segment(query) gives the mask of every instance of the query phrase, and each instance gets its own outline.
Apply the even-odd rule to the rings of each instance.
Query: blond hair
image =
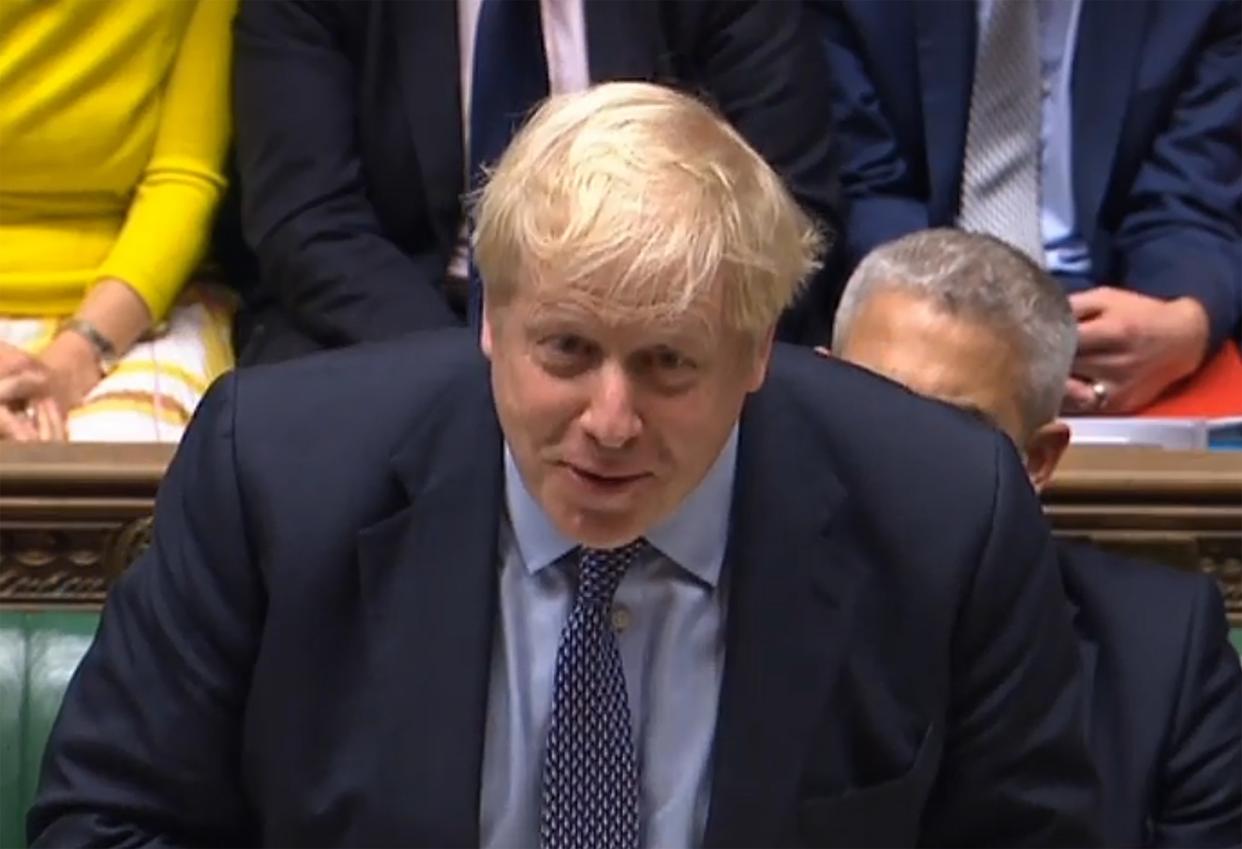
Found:
[[[718,286],[726,325],[757,336],[770,329],[818,264],[825,238],[763,159],[720,117],[698,99],[649,83],[617,82],[547,99],[514,139],[475,201],[474,253],[490,309],[508,303],[520,284],[582,290],[609,308],[657,318],[686,311]]]

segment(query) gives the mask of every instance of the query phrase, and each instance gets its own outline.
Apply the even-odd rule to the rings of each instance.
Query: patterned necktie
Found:
[[[1036,0],[994,0],[981,25],[978,35],[962,176],[959,228],[990,234],[1010,243],[1044,266],[1044,255],[1040,223],[1040,151],[1041,83],[1037,35]]]
[[[479,187],[485,166],[494,165],[527,115],[549,92],[549,78],[544,43],[539,0],[482,0],[476,29],[471,88],[469,158],[471,190]],[[469,267],[469,295],[468,316],[471,326],[477,328],[481,319],[482,297],[481,281],[471,256]]]
[[[617,640],[610,623],[610,609],[614,593],[627,568],[646,544],[641,539],[616,550],[581,550],[578,586],[574,606],[564,627],[556,659],[554,695],[543,772],[540,842],[543,849],[636,849],[639,838],[639,780],[625,680]]]

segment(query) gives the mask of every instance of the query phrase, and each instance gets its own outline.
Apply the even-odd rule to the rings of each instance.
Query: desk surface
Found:
[[[1242,484],[1242,451],[1167,451],[1154,448],[1111,446],[1070,446],[1051,486],[1052,492],[1071,491],[1081,486],[1130,481],[1137,479],[1159,483],[1177,481],[1218,486]],[[61,480],[66,481],[158,481],[175,451],[175,446],[163,444],[125,443],[80,443],[34,444],[0,442],[0,482]]]
[[[1054,501],[1097,493],[1116,495],[1192,495],[1199,499],[1221,499],[1242,502],[1242,451],[1167,451],[1154,448],[1110,446],[1071,446],[1045,493],[1045,501]]]

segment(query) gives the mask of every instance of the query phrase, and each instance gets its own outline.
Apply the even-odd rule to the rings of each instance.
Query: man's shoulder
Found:
[[[1057,558],[1066,594],[1075,610],[1074,625],[1080,639],[1096,644],[1112,670],[1111,679],[1124,690],[1157,698],[1172,698],[1187,665],[1200,666],[1208,657],[1225,658],[1227,663],[1237,664],[1232,651],[1226,652],[1228,630],[1222,594],[1212,577],[1118,554],[1083,544],[1062,542],[1058,544]]]
[[[1205,607],[1223,610],[1223,601],[1214,579],[1208,575],[1120,554],[1084,543],[1060,542],[1058,546],[1058,561],[1068,597],[1094,626],[1137,640],[1143,639],[1140,635],[1156,635],[1154,642],[1165,642],[1171,638],[1178,645]]]
[[[358,444],[365,440],[393,444],[416,422],[425,421],[429,416],[450,417],[454,410],[472,405],[490,410],[486,362],[479,350],[475,336],[463,329],[419,332],[392,341],[321,353],[282,363],[244,368],[230,376],[234,424],[240,439],[287,444],[303,441],[325,446],[332,444]]]
[[[365,344],[318,353],[279,363],[242,368],[236,373],[238,389],[263,406],[278,402],[281,407],[309,404],[319,405],[327,401],[343,402],[367,396],[372,404],[399,404],[460,381],[486,378],[486,364],[474,335],[462,328],[413,333],[387,342]]]
[[[787,450],[805,453],[809,461],[818,454],[842,478],[860,485],[873,484],[887,490],[899,483],[933,488],[953,482],[976,481],[990,490],[996,483],[998,453],[1008,444],[1003,435],[955,407],[915,394],[899,384],[835,358],[823,358],[807,350],[778,345],[763,393],[767,415],[804,417],[809,444],[787,446]]]

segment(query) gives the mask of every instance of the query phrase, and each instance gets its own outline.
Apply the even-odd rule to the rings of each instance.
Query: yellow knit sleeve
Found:
[[[177,296],[186,279],[207,248],[214,212],[225,187],[223,167],[231,130],[229,92],[232,20],[236,10],[236,0],[198,0],[164,89],[157,134],[150,159],[141,176],[120,234],[98,271],[97,279],[117,278],[129,284],[145,301],[156,321],[163,317]]]

